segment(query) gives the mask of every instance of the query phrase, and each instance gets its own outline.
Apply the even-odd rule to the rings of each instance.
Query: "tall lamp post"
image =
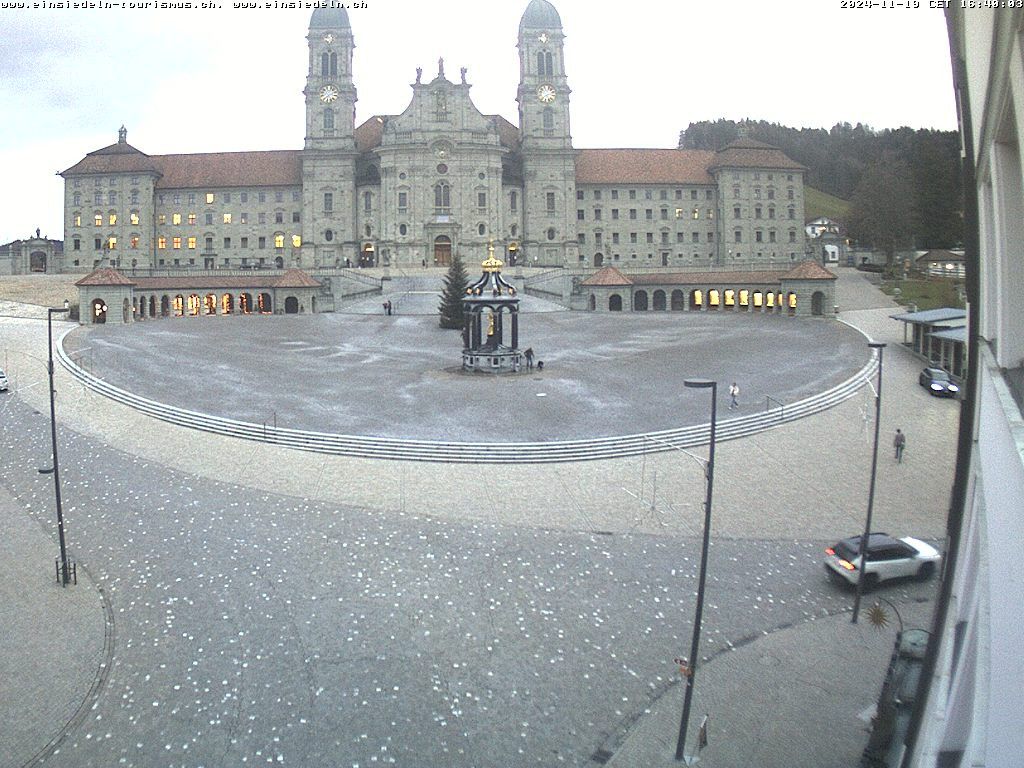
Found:
[[[870,476],[868,501],[864,533],[860,541],[859,555],[860,565],[860,574],[857,582],[855,599],[852,617],[852,622],[857,624],[866,575],[867,548],[871,527],[877,467],[880,423],[880,412],[882,385],[883,356],[886,343],[877,342],[869,342],[868,347],[878,351],[878,379],[875,394],[875,418],[873,448]]]
[[[52,325],[52,318],[55,313],[61,314],[69,312],[69,303],[66,299],[62,308],[48,308],[48,366],[53,468],[57,521],[60,550],[60,577],[62,586],[66,586],[69,580],[69,565],[67,556],[59,475],[55,413],[55,400]]]
[[[675,755],[676,760],[683,759],[693,694],[695,677],[698,664],[698,657],[709,549],[716,440],[717,381],[702,379],[688,379],[683,382],[686,388],[711,389],[711,410],[709,456],[706,473],[706,492],[702,550],[698,586],[697,600],[683,707]]]

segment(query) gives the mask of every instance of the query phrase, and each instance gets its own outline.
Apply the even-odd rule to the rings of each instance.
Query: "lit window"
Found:
[[[176,225],[180,225],[182,221],[182,217],[180,213],[173,213],[172,216],[172,224]]]
[[[108,250],[116,250],[117,244],[117,237],[112,236],[107,239],[107,246]]]
[[[223,216],[223,223],[226,224],[231,224],[232,222],[232,214],[230,213],[224,213]]]
[[[214,203],[215,199],[215,194],[213,193],[206,193],[206,204],[210,204]]]
[[[196,224],[197,218],[195,213],[189,213],[187,221],[189,225],[193,226]]]
[[[189,249],[196,249],[197,245],[197,239],[194,235],[187,238],[187,245]]]
[[[302,243],[301,236],[296,234],[292,236],[292,246],[296,248],[301,247]]]
[[[130,239],[130,247],[133,249],[137,249],[139,245],[140,239],[138,235],[133,235]]]
[[[110,213],[109,216],[109,225],[112,226],[116,225],[117,221],[117,214],[115,213]]]
[[[74,226],[77,227],[81,227],[81,214],[76,213],[75,215],[74,213]]]
[[[166,249],[166,237],[160,236],[157,241],[157,245],[158,249]]]
[[[157,218],[157,221],[158,225],[165,225],[166,223],[166,214],[159,214]]]
[[[132,211],[129,218],[130,222],[133,226],[138,226],[140,222],[140,218],[138,212]]]
[[[275,235],[275,248],[284,248],[284,235],[278,234],[280,235]]]
[[[694,207],[692,211],[692,218],[696,220],[700,218],[700,214],[699,209],[700,208]]]

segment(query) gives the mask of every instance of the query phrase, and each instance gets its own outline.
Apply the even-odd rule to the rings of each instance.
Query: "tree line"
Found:
[[[926,249],[958,247],[963,241],[962,199],[959,137],[957,132],[906,128],[875,130],[862,124],[839,123],[830,129],[793,128],[763,121],[721,120],[694,122],[680,133],[679,149],[718,150],[742,135],[780,148],[790,158],[807,167],[804,184],[850,202],[851,210],[846,224],[848,235],[860,244],[884,250],[891,260],[894,251],[906,248]]]

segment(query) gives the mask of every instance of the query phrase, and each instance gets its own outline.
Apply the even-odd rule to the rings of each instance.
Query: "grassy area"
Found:
[[[805,219],[809,221],[821,217],[827,217],[841,221],[845,221],[848,217],[850,206],[850,202],[805,185]]]
[[[0,277],[0,300],[12,301],[21,303],[57,307],[62,306],[64,299],[69,300],[73,305],[78,303],[78,291],[74,284],[77,280],[81,279],[82,275],[61,275],[29,274]]]
[[[964,308],[964,303],[960,299],[957,281],[937,278],[929,279],[921,279],[914,278],[905,280],[884,280],[880,286],[885,293],[895,298],[900,303],[904,305],[914,304],[919,311],[946,307]]]

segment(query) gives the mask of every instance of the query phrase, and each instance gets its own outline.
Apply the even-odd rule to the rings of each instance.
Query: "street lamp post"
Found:
[[[704,379],[686,379],[683,384],[688,388],[711,389],[711,410],[709,456],[706,473],[706,491],[703,539],[696,606],[684,701],[675,755],[676,760],[683,759],[697,668],[709,549],[715,455],[717,400],[717,382]]]
[[[52,318],[54,313],[62,314],[69,312],[69,302],[65,300],[63,308],[48,308],[48,366],[53,468],[57,521],[60,550],[60,573],[62,586],[66,586],[69,580],[69,568],[66,547],[59,474],[55,412],[54,365],[53,361]]]
[[[880,423],[880,411],[882,387],[883,353],[887,343],[877,342],[869,342],[868,347],[878,351],[878,378],[875,396],[875,418],[872,461],[870,475],[868,501],[864,533],[860,541],[859,553],[860,567],[860,573],[857,580],[856,593],[852,617],[852,623],[858,623],[859,611],[867,574],[866,573],[867,548],[871,527],[875,491]]]

